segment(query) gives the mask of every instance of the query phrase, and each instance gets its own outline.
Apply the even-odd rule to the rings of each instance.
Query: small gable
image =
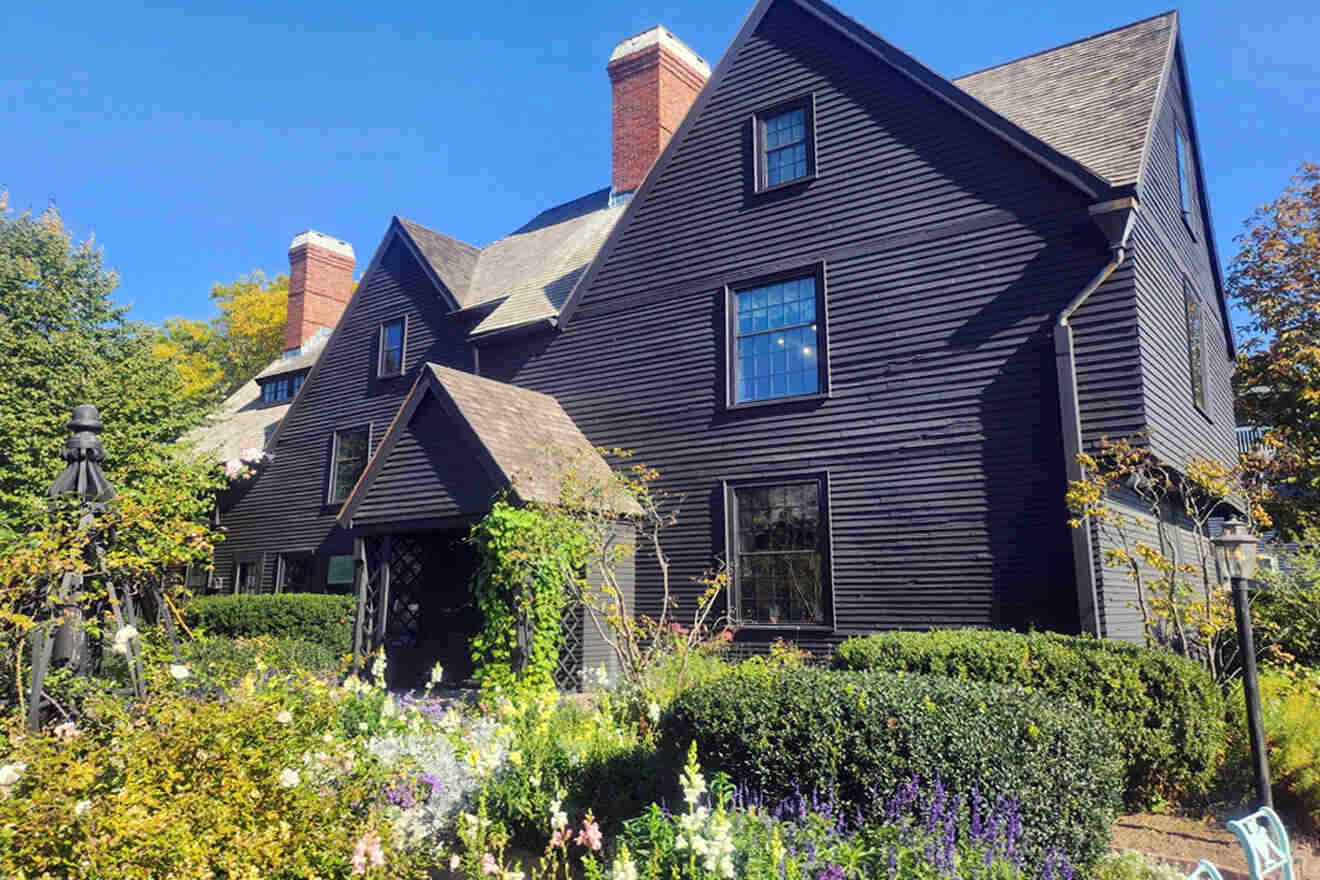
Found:
[[[354,525],[362,525],[415,520],[459,518],[481,514],[488,510],[497,491],[503,487],[482,466],[475,450],[445,411],[444,403],[428,392],[399,433],[391,448],[380,450],[387,454],[353,514]]]

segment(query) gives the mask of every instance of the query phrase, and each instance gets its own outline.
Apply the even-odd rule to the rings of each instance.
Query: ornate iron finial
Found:
[[[65,444],[61,456],[67,463],[64,470],[48,489],[48,496],[53,498],[65,494],[74,493],[84,500],[96,502],[108,501],[115,496],[115,491],[102,472],[100,464],[105,460],[105,454],[99,435],[103,428],[96,406],[83,404],[74,407],[69,425],[70,435]]]

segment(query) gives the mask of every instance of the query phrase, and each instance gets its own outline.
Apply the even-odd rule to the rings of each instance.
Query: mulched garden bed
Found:
[[[1138,850],[1190,873],[1198,859],[1208,859],[1218,867],[1226,880],[1247,880],[1247,865],[1236,836],[1215,818],[1195,819],[1159,814],[1122,815],[1115,825],[1111,846],[1114,851]],[[1320,880],[1320,843],[1315,836],[1292,830],[1297,826],[1285,817],[1294,856],[1299,858],[1298,880]]]

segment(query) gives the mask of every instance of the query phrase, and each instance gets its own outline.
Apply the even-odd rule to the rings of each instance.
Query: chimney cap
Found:
[[[707,62],[662,25],[658,25],[641,33],[621,41],[616,45],[609,58],[610,64],[657,44],[678,56],[695,70],[708,78],[710,74],[710,68]]]
[[[354,260],[355,254],[350,243],[337,239],[314,230],[309,229],[295,236],[290,245],[289,252],[306,245],[313,245],[349,258]]]

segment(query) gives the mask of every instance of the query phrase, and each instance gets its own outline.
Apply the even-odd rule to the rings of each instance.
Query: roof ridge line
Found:
[[[1178,13],[1176,8],[1171,8],[1162,12],[1083,37],[1049,47],[963,74],[951,77],[949,81],[956,84],[958,80],[965,79],[1003,67],[1014,64],[1055,51],[1073,46],[1115,33],[1161,18],[1172,15],[1176,18]]]
[[[475,251],[480,252],[483,248],[472,244],[447,233],[441,231],[418,221],[397,214],[393,215],[402,223],[410,224],[426,230],[437,235],[443,236],[458,244],[462,245]]]

